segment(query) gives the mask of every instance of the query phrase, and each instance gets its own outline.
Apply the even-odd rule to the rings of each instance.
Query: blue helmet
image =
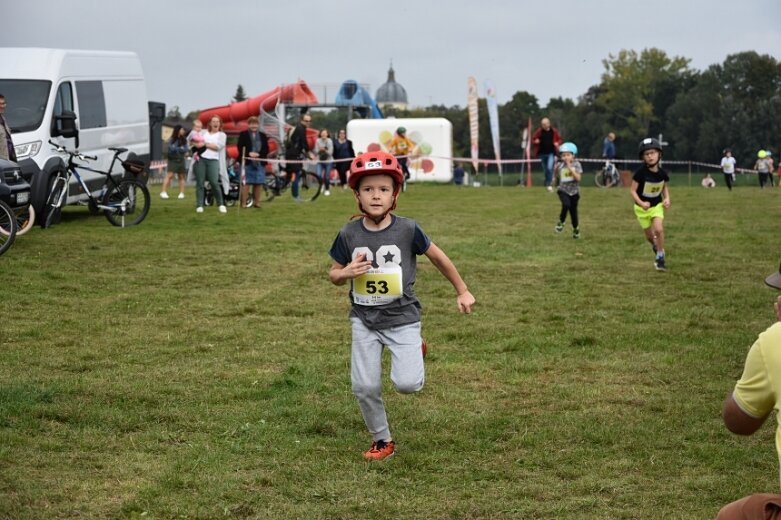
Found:
[[[571,153],[576,156],[578,152],[578,148],[577,147],[574,143],[570,142],[566,142],[559,146],[559,153],[563,153],[567,152]]]

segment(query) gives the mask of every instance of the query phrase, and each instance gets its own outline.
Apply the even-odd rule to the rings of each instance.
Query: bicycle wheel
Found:
[[[17,231],[17,222],[13,211],[4,201],[0,200],[0,256],[11,247],[15,239]]]
[[[280,194],[280,187],[282,182],[280,178],[274,173],[266,173],[266,180],[262,187],[263,192],[261,196],[261,199],[266,202],[269,202],[274,199],[276,195]]]
[[[596,186],[601,187],[605,187],[606,183],[607,175],[605,169],[604,169],[597,171],[595,175],[595,182]]]
[[[299,192],[299,197],[305,201],[314,201],[320,194],[322,190],[322,186],[323,182],[322,179],[312,172],[306,172],[301,180]]]
[[[52,182],[46,202],[43,209],[42,222],[42,228],[46,229],[50,227],[56,217],[60,215],[63,206],[67,197],[68,190],[67,187],[67,178],[59,172]]]
[[[32,205],[28,205],[24,207],[14,209],[17,225],[17,235],[19,236],[24,234],[31,229],[34,224],[35,218],[35,211]]]
[[[611,163],[609,171],[609,187],[620,186],[621,182],[620,175],[618,169]]]
[[[141,182],[134,179],[124,179],[108,190],[103,199],[103,205],[110,208],[104,210],[104,214],[112,225],[120,227],[125,227],[139,224],[148,215],[150,204],[150,195],[148,190]]]

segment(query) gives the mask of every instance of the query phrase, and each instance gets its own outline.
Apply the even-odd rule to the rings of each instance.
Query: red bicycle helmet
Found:
[[[404,182],[405,178],[400,165],[397,160],[392,154],[382,151],[376,151],[374,152],[368,152],[358,155],[351,164],[348,184],[353,190],[357,190],[362,178],[369,175],[377,175],[382,174],[391,176],[394,181],[394,194],[397,194]]]

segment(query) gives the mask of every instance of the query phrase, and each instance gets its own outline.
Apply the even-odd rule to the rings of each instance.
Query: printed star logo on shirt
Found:
[[[393,261],[394,259],[394,254],[390,251],[384,255],[383,258],[387,264]]]

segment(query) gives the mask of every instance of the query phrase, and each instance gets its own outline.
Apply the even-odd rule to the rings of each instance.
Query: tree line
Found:
[[[619,157],[636,158],[637,143],[644,137],[662,135],[668,144],[665,148],[665,159],[719,162],[725,148],[731,148],[739,164],[745,167],[753,166],[758,149],[771,149],[776,155],[781,149],[781,64],[771,56],[749,51],[728,56],[722,64],[715,64],[702,71],[692,70],[689,59],[669,56],[662,50],[652,48],[641,51],[623,50],[602,61],[605,69],[600,81],[577,99],[553,98],[543,108],[535,96],[525,91],[517,91],[508,102],[499,106],[502,158],[507,159],[522,158],[521,138],[530,116],[535,129],[543,116],[549,117],[565,139],[576,143],[584,157],[600,157],[603,138],[611,131],[615,133]],[[402,111],[386,110],[385,114],[400,117],[445,117],[453,124],[454,155],[468,157],[470,147],[467,108],[436,106]],[[493,158],[486,102],[479,99],[480,149],[480,158]]]
[[[731,149],[740,166],[752,167],[759,149],[770,149],[777,155],[781,150],[781,64],[771,56],[749,51],[730,55],[720,64],[715,64],[702,71],[691,69],[689,59],[679,56],[671,57],[657,47],[640,51],[624,50],[603,60],[604,71],[599,84],[592,86],[575,100],[559,97],[550,99],[546,106],[541,106],[537,97],[527,91],[517,91],[508,102],[499,105],[502,159],[523,159],[522,136],[530,117],[535,129],[542,117],[549,117],[565,140],[576,142],[583,157],[600,157],[603,138],[611,131],[617,135],[616,143],[619,157],[636,159],[636,145],[643,137],[664,135],[666,159],[718,163],[726,147]],[[383,106],[383,114],[400,118],[415,117],[444,117],[452,123],[454,156],[468,157],[470,148],[469,124],[466,107],[433,105],[428,107],[403,110]],[[328,128],[332,133],[345,126],[349,118],[361,116],[343,110],[315,111],[312,115],[314,128]],[[485,98],[478,101],[480,129],[479,156],[489,160],[494,157]],[[239,102],[247,97],[240,84],[232,99]],[[189,113],[187,119],[196,118],[196,113]]]

